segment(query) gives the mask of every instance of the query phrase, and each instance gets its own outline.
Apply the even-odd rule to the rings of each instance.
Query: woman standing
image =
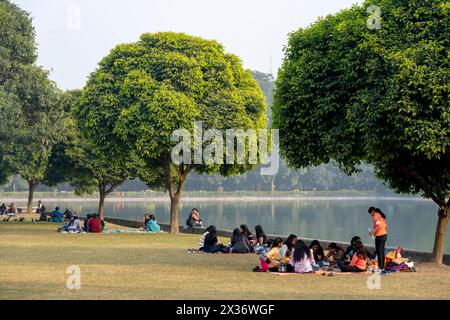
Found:
[[[369,235],[375,237],[375,244],[376,252],[378,260],[378,266],[382,271],[385,267],[385,249],[387,238],[387,229],[386,216],[381,210],[377,208],[371,207],[368,211],[373,220],[373,231],[369,232]]]

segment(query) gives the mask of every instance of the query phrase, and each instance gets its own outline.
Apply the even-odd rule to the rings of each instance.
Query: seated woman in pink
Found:
[[[314,271],[313,265],[315,265],[314,255],[311,249],[306,245],[304,241],[298,240],[296,243],[294,251],[291,257],[290,263],[294,269],[294,273],[310,273]]]

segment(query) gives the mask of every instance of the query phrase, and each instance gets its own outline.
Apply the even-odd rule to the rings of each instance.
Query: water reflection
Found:
[[[184,223],[191,208],[196,207],[200,209],[202,219],[208,224],[215,224],[218,228],[232,229],[241,224],[247,224],[251,229],[257,224],[261,224],[267,233],[286,235],[290,233],[294,233],[302,237],[334,240],[347,242],[353,235],[359,235],[363,240],[372,242],[367,234],[367,230],[371,225],[371,220],[367,213],[367,208],[371,206],[378,206],[386,213],[389,226],[389,233],[388,246],[394,246],[401,245],[406,248],[431,251],[432,249],[437,218],[437,208],[432,202],[407,199],[341,199],[333,200],[266,201],[206,202],[184,202],[181,207],[180,222]],[[164,202],[106,202],[106,216],[134,220],[140,220],[145,212],[155,212],[160,222],[169,223],[169,204]],[[62,208],[68,207],[79,213],[84,214],[97,211],[95,202],[68,202],[58,204]],[[446,252],[450,252],[450,238],[448,235],[446,245]],[[57,203],[46,203],[47,208],[54,207]]]

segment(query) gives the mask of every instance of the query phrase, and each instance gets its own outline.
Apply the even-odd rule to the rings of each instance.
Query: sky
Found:
[[[91,72],[95,70],[99,61],[113,48],[118,44],[138,41],[141,34],[148,32],[170,31],[181,32],[216,40],[223,44],[227,52],[238,55],[243,61],[245,68],[275,74],[281,65],[283,57],[283,49],[287,42],[288,34],[302,27],[306,27],[319,17],[335,13],[356,3],[361,3],[363,0],[12,0],[31,14],[36,32],[36,40],[38,44],[38,64],[51,71],[51,78],[63,89],[82,88]]]

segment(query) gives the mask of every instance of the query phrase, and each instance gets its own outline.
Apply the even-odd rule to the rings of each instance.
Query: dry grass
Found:
[[[230,255],[188,254],[185,249],[196,246],[199,237],[190,235],[148,234],[60,234],[55,232],[56,226],[52,224],[0,224],[0,299],[450,299],[450,268],[430,265],[418,265],[419,272],[398,274],[382,277],[382,289],[370,290],[366,287],[367,275],[351,275],[328,277],[309,275],[277,276],[270,274],[250,272],[257,263],[255,255]],[[80,265],[82,290],[67,290],[66,285],[66,268],[71,265]]]

